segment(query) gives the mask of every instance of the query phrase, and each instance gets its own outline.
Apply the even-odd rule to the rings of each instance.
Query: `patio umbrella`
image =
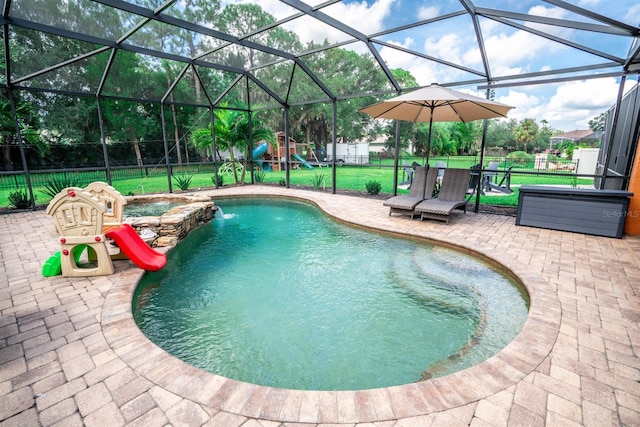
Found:
[[[425,167],[427,165],[431,141],[432,122],[467,122],[482,119],[506,117],[507,112],[514,107],[499,103],[486,99],[443,87],[434,83],[429,86],[366,107],[359,110],[375,118],[386,119],[392,119],[411,122],[429,122],[429,127],[427,149],[425,161]]]

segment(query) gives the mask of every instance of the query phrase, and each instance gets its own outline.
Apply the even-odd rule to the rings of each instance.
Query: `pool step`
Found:
[[[395,284],[410,297],[435,309],[453,314],[472,316],[478,315],[478,295],[468,286],[455,276],[455,272],[450,269],[448,276],[442,276],[440,267],[434,269],[437,274],[432,274],[433,262],[428,261],[431,257],[429,248],[420,248],[412,253],[396,254],[391,260],[391,266],[390,273]]]

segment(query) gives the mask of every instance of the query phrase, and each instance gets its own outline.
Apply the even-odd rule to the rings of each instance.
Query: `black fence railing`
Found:
[[[53,179],[72,183],[78,186],[83,187],[94,181],[108,182],[108,172],[114,185],[120,181],[140,179],[140,187],[136,190],[150,191],[143,179],[148,178],[164,177],[168,180],[160,184],[161,188],[156,188],[155,192],[169,192],[169,172],[174,178],[176,174],[208,175],[205,186],[214,187],[213,172],[222,166],[224,162],[193,162],[180,164],[174,163],[167,165],[160,161],[141,165],[126,165],[110,166],[109,171],[104,167],[92,167],[28,170],[33,194],[36,198],[36,205],[43,202],[42,192]],[[540,178],[526,180],[528,184],[539,184],[546,185],[555,177],[562,177],[561,185],[575,185],[579,178],[589,179],[597,184],[603,176],[599,174],[577,174],[578,162],[567,159],[551,158],[545,162],[523,161],[516,161],[503,157],[485,157],[481,171],[483,175],[503,176],[510,173],[512,182],[516,176],[535,176]],[[16,171],[0,171],[0,208],[9,206],[8,197],[11,192],[29,190],[26,173],[21,170]],[[472,168],[480,163],[480,156],[449,156],[429,158],[430,167],[457,168]],[[350,167],[371,169],[394,170],[394,159],[381,158],[374,153],[370,153],[366,160],[363,157],[352,163],[335,163],[339,167]],[[398,160],[398,183],[407,177],[414,162],[422,165],[425,158],[405,156]],[[293,160],[290,164],[292,168],[301,166],[301,162]],[[623,180],[627,177],[607,176],[607,179]],[[332,166],[331,161],[323,164],[319,166]],[[338,182],[336,188],[345,188]],[[231,183],[228,177],[223,184]],[[381,179],[388,179],[388,171],[386,177]]]

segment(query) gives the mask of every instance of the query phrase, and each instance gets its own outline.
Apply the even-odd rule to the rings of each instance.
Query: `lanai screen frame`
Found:
[[[14,90],[47,92],[73,96],[95,96],[98,107],[107,180],[111,183],[109,159],[107,154],[100,100],[108,98],[159,104],[163,112],[167,105],[187,105],[208,109],[213,129],[214,109],[221,108],[220,102],[224,95],[205,94],[206,104],[177,102],[168,100],[172,90],[189,68],[199,79],[196,65],[237,74],[236,84],[243,79],[246,85],[250,81],[259,87],[278,103],[283,112],[285,127],[285,145],[289,142],[288,110],[294,106],[325,102],[332,104],[332,144],[335,153],[336,147],[337,102],[356,97],[396,95],[416,88],[403,88],[392,74],[376,46],[392,47],[380,37],[405,29],[422,25],[428,22],[469,14],[473,23],[484,70],[471,70],[414,50],[392,46],[407,53],[442,64],[460,68],[479,77],[475,79],[441,84],[450,87],[476,85],[479,90],[485,90],[488,98],[491,89],[555,83],[595,78],[612,77],[620,78],[620,87],[616,104],[616,112],[622,100],[625,81],[628,75],[638,74],[640,67],[640,29],[611,18],[560,0],[542,0],[543,2],[569,11],[596,23],[582,22],[515,13],[507,11],[477,7],[472,0],[459,0],[461,10],[374,34],[364,34],[325,13],[321,10],[342,0],[332,0],[313,6],[298,0],[279,0],[297,11],[296,17],[306,15],[349,36],[350,40],[327,45],[312,52],[293,54],[251,41],[251,36],[282,24],[293,17],[278,21],[253,33],[238,37],[171,16],[164,13],[179,0],[167,0],[154,10],[119,0],[91,0],[100,5],[113,8],[138,16],[141,20],[136,27],[115,41],[23,19],[12,15],[12,4],[18,0],[2,0],[2,18],[6,83],[0,84],[0,89],[6,91],[11,104],[21,158],[33,209],[35,202],[13,95]],[[286,95],[275,93],[252,73],[266,65],[249,70],[204,60],[200,57],[187,57],[128,44],[127,39],[151,20],[170,25],[224,41],[228,45],[236,45],[273,55],[280,61],[291,61],[319,87],[325,98],[295,103],[289,101]],[[603,62],[591,65],[505,76],[492,75],[479,21],[480,17],[492,20],[602,58]],[[346,45],[353,42],[363,43],[388,80],[392,89],[376,92],[342,95],[335,94],[305,63],[302,56]],[[123,98],[102,94],[102,88],[114,56],[120,50],[183,63],[184,67],[169,89],[159,100]],[[20,78],[12,79],[9,39],[11,26],[18,27],[91,43],[102,46],[93,51]],[[93,94],[28,87],[20,84],[48,72],[106,51],[111,53],[100,88]],[[530,26],[523,25],[520,22],[626,36],[634,40],[626,57],[622,58],[584,46]],[[397,122],[394,170],[394,183],[397,183],[399,139]],[[163,115],[164,154],[168,154],[168,140]],[[332,171],[332,192],[336,192],[335,155]],[[485,141],[483,134],[479,163],[483,164]],[[250,118],[256,110],[249,104],[247,111]],[[599,70],[606,70],[617,67],[618,70],[595,74]],[[171,192],[171,173],[168,167],[168,185]],[[286,187],[290,185],[288,167],[286,173]],[[604,168],[602,181],[606,180],[608,171]],[[614,116],[613,129],[615,133],[616,120]],[[164,155],[169,167],[169,155]],[[212,135],[215,151],[215,134]]]

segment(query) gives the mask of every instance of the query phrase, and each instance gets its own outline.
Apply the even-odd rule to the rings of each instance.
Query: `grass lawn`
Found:
[[[365,192],[367,183],[371,181],[376,181],[381,184],[381,193],[393,195],[393,161],[385,158],[374,165],[360,166],[340,166],[335,168],[337,188]],[[516,206],[518,199],[518,185],[560,185],[571,186],[592,184],[592,179],[578,179],[569,173],[565,176],[551,176],[543,174],[519,174],[515,168],[511,175],[511,183],[514,193],[510,195],[487,194],[481,196],[481,204]],[[129,178],[114,180],[112,185],[124,195],[133,195],[168,192],[169,184],[166,175]],[[303,186],[311,188],[331,189],[333,170],[328,167],[316,167],[312,169],[294,169],[290,171],[290,186]],[[172,186],[174,192],[179,190],[178,179],[191,176],[189,190],[213,188],[213,173],[209,171],[198,172],[197,168],[175,174]],[[431,158],[429,164],[435,165],[436,161],[448,161],[449,167],[469,167],[475,163],[475,157],[458,157],[446,159]],[[264,172],[263,182],[273,184],[283,184],[285,179],[285,172]],[[46,205],[52,198],[44,193],[44,186],[33,186],[37,205]],[[0,192],[0,208],[10,208],[9,195],[16,192],[16,188],[2,188]],[[223,185],[233,185],[234,181],[232,175],[223,175]],[[398,171],[398,183],[406,179],[401,166]],[[83,186],[92,181],[82,182],[82,175],[77,175]],[[406,190],[399,189],[397,194],[405,194]],[[26,191],[26,187],[20,187],[19,191]],[[250,184],[250,176],[245,180]]]

